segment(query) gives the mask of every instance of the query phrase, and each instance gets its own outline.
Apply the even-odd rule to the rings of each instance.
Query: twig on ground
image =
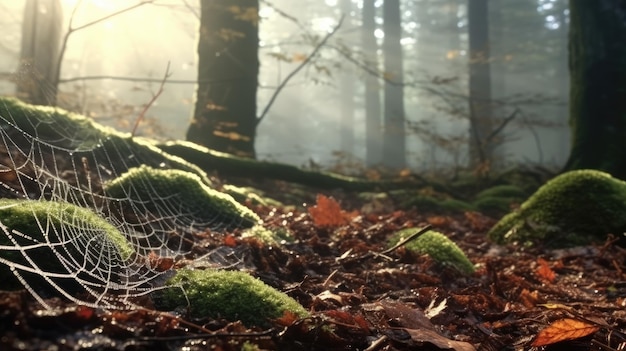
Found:
[[[427,225],[420,230],[406,238],[402,240],[392,247],[379,253],[379,254],[384,255],[389,253],[404,245],[422,235],[432,229],[432,225]]]

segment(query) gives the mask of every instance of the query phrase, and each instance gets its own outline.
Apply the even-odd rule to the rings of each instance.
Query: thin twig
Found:
[[[391,252],[413,240],[424,234],[433,228],[432,227],[431,225],[427,225],[415,233],[409,236],[402,240],[392,247],[379,253],[383,255]]]
[[[298,67],[297,67],[285,78],[274,92],[270,99],[268,103],[265,107],[263,111],[256,121],[256,126],[260,123],[267,114],[276,99],[278,95],[287,84],[301,69],[305,67],[326,43],[337,31],[341,26],[345,17],[346,16],[342,16],[339,21],[337,25],[323,38],[309,55],[301,63]]]
[[[505,128],[507,124],[513,120],[520,111],[520,110],[517,106],[512,113],[512,114],[502,121],[498,127],[494,129],[486,139],[488,143],[491,143],[493,138],[494,138]]]
[[[79,0],[73,9],[69,21],[68,30],[64,36],[57,60],[55,70],[56,68],[54,82],[51,81],[54,94],[51,97],[52,101],[52,105],[56,105],[56,102],[58,90],[58,85],[60,80],[62,64],[68,41],[71,34],[77,31],[88,27],[126,12],[134,9],[140,6],[154,2],[154,0],[146,0],[124,9],[77,27],[73,27],[73,24],[77,10],[81,6],[82,0]]]
[[[170,62],[168,62],[165,73],[160,85],[159,89],[155,95],[154,93],[152,98],[144,108],[136,120],[133,128],[131,134],[131,140],[133,136],[134,137],[139,124],[144,118],[147,111],[160,95],[163,91],[164,85],[167,79],[171,74],[169,70],[170,68]]]

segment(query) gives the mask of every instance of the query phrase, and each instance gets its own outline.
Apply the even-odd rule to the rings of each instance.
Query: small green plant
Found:
[[[240,320],[247,325],[267,326],[270,320],[281,317],[287,310],[301,317],[307,316],[308,312],[297,302],[285,294],[267,285],[261,281],[244,272],[216,270],[197,270],[183,269],[178,271],[174,277],[167,281],[168,288],[159,293],[155,300],[160,309],[171,309],[188,307],[191,316],[197,318],[211,317],[216,318],[222,317],[232,321]]]
[[[474,266],[461,249],[456,244],[443,234],[435,231],[430,230],[417,238],[405,244],[405,248],[422,254],[427,254],[435,261],[441,264],[452,266],[464,274],[472,274],[475,270]],[[390,247],[416,232],[417,228],[410,228],[401,230],[395,233],[390,237],[389,242]]]

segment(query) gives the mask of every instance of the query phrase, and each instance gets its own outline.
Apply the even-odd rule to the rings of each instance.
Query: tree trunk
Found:
[[[195,108],[193,118],[187,132],[187,140],[200,144],[212,149],[245,157],[255,158],[254,144],[257,124],[256,109],[256,97],[259,67],[258,50],[258,0],[201,0],[200,38],[198,44],[198,83]]]
[[[492,159],[492,146],[488,138],[493,128],[491,105],[491,88],[488,10],[488,0],[468,0],[469,44],[470,61],[469,66],[469,101],[470,123],[470,166],[475,167],[488,167]]]
[[[379,78],[371,74],[367,74],[365,78],[365,124],[366,134],[366,165],[369,167],[380,165],[382,161],[382,132],[381,113],[380,90]],[[378,48],[374,34],[376,27],[375,19],[376,9],[374,5],[374,1],[364,1],[362,11],[362,40],[363,50],[369,67],[378,72],[378,57],[377,50]]]
[[[565,170],[582,169],[588,168],[606,171],[619,178],[626,179],[626,158],[623,153],[626,148],[626,47],[623,42],[626,37],[626,3],[622,0],[570,0],[570,17],[569,54],[571,83],[570,94],[570,125],[572,133],[572,148]]]
[[[22,34],[20,60],[18,69],[17,96],[21,99],[32,104],[41,105],[48,105],[56,100],[56,80],[61,36],[62,14],[62,8],[59,0],[27,0],[25,4],[24,15],[22,26]]]
[[[345,153],[348,157],[354,156],[354,151],[355,141],[354,132],[355,126],[354,116],[355,102],[354,103],[355,94],[354,74],[350,71],[345,70],[341,73],[340,82],[340,107],[341,120],[340,137],[340,143],[341,151]],[[340,4],[342,13],[346,16],[345,23],[348,24],[345,29],[348,31],[352,29],[351,22],[351,17],[352,5],[351,0],[341,0]]]
[[[383,45],[385,71],[384,73],[387,80],[385,84],[384,129],[383,148],[383,161],[385,166],[391,169],[399,170],[406,167],[405,132],[405,117],[403,93],[403,64],[402,49],[400,41],[402,33],[400,10],[400,0],[385,0],[383,4],[383,15],[384,31],[385,35]]]

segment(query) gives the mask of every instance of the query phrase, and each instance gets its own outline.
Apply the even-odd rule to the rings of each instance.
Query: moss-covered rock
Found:
[[[443,234],[435,231],[430,230],[417,238],[405,244],[405,248],[421,254],[427,254],[435,261],[444,265],[449,265],[455,268],[465,274],[472,274],[475,270],[474,266],[461,249],[456,244]],[[390,237],[389,242],[390,247],[407,237],[415,233],[419,229],[415,228],[410,228],[401,230],[395,233]]]
[[[562,174],[549,181],[521,205],[519,209],[505,216],[488,233],[489,238],[498,243],[519,243],[525,245],[541,243],[550,247],[564,247],[588,244],[592,242],[604,241],[608,232],[621,236],[626,230],[626,183],[603,172],[592,170],[578,170]]]
[[[210,188],[201,182],[200,178],[196,175],[185,171],[156,169],[146,166],[141,166],[130,170],[119,177],[105,184],[105,194],[113,198],[120,199],[122,204],[126,200],[134,201],[134,206],[140,204],[157,217],[177,215],[176,221],[183,221],[213,228],[224,228],[228,229],[241,228],[249,228],[260,222],[260,218],[248,208],[238,203],[230,196]],[[176,213],[167,212],[176,210]]]
[[[0,222],[4,227],[0,232],[0,243],[3,247],[0,251],[0,261],[8,266],[13,266],[22,277],[31,273],[31,267],[43,272],[65,274],[72,281],[71,275],[75,274],[82,279],[98,281],[97,277],[92,278],[98,271],[111,273],[108,279],[119,282],[125,273],[123,268],[134,253],[133,247],[118,230],[91,210],[65,203],[46,201],[0,199]],[[0,275],[3,282],[2,288],[21,288],[22,284],[16,283],[14,275],[7,269],[2,269]]]
[[[288,296],[246,273],[237,271],[207,270],[196,270],[182,269],[165,284],[172,287],[163,290],[154,298],[158,308],[164,310],[169,310],[188,307],[192,317],[199,318],[209,317],[214,318],[221,317],[232,321],[241,320],[245,325],[267,326],[270,320],[282,316],[284,312],[289,311],[303,317],[309,314],[299,303]]]

